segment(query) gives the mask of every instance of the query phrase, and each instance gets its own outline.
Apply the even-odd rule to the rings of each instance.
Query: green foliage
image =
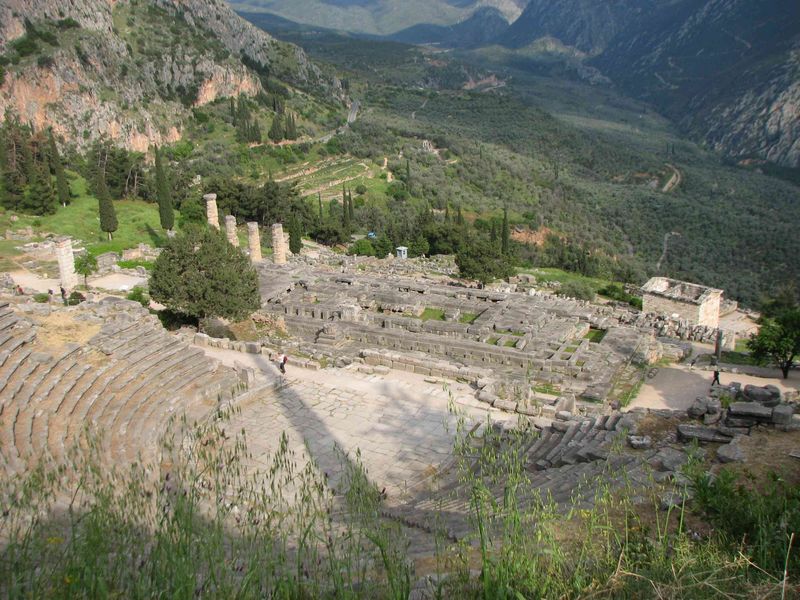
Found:
[[[376,256],[374,245],[373,247],[372,241],[366,238],[358,239],[349,247],[348,252],[349,255],[366,256]]]
[[[499,249],[488,241],[481,238],[477,238],[461,248],[456,255],[456,263],[459,268],[461,277],[477,280],[484,284],[488,283],[494,280],[511,276],[514,271],[513,266],[507,257],[503,255]]]
[[[174,225],[174,214],[170,189],[164,168],[160,151],[156,145],[155,150],[155,165],[156,193],[159,211],[160,222],[162,229],[169,231],[173,229]]]
[[[221,317],[240,321],[259,308],[260,304],[257,274],[247,258],[241,251],[230,244],[219,232],[208,230],[190,230],[168,241],[154,265],[149,284],[151,297],[171,310],[201,319],[208,317]]]
[[[800,308],[795,308],[782,312],[774,317],[762,316],[759,320],[759,332],[752,335],[747,345],[754,359],[763,362],[772,362],[780,368],[785,379],[789,377],[789,372],[794,365],[796,357],[800,354]]]
[[[445,314],[444,310],[437,308],[430,307],[426,307],[420,317],[422,321],[434,320],[437,321],[445,321]]]
[[[47,293],[37,293],[32,296],[35,303],[48,303],[50,299],[50,295]]]
[[[299,254],[301,251],[303,246],[302,239],[303,232],[300,220],[294,213],[290,218],[288,226],[290,239],[289,246],[290,251],[294,254]]]
[[[205,208],[199,199],[191,199],[181,203],[178,225],[184,231],[191,228],[196,227],[202,228],[207,222],[207,216]]]
[[[790,547],[793,535],[800,533],[800,487],[793,485],[774,473],[769,474],[765,482],[753,489],[752,482],[741,481],[733,471],[724,468],[715,478],[701,472],[694,474],[692,479],[695,491],[695,501],[700,509],[721,532],[731,549],[737,549],[744,543],[747,554],[753,557],[759,566],[778,578],[782,578],[786,567],[790,573],[797,573],[800,568],[800,550],[796,546]]]
[[[98,265],[96,257],[90,253],[87,253],[74,258],[74,265],[76,273],[84,276],[84,284],[88,286],[88,276],[97,270]]]
[[[126,295],[126,299],[140,303],[143,306],[147,308],[150,304],[150,300],[144,288],[140,286],[136,286]]]
[[[468,313],[464,312],[459,317],[459,323],[466,324],[470,324],[474,323],[477,319],[479,315],[472,313]]]
[[[144,268],[148,271],[152,271],[154,265],[155,264],[151,261],[136,259],[131,260],[121,260],[116,263],[120,268],[127,269],[134,269],[140,267]]]
[[[640,310],[642,309],[642,298],[631,294],[627,293],[622,285],[617,283],[609,283],[608,285],[604,286],[597,290],[597,293],[613,300],[626,303]]]
[[[63,164],[52,130],[49,130],[49,145],[51,168],[55,175],[56,181],[56,189],[58,201],[65,208],[71,201],[71,195]]]
[[[108,240],[113,239],[113,233],[119,228],[115,207],[107,187],[104,174],[101,171],[96,178],[96,192],[98,200],[99,208],[100,229],[108,234]]]

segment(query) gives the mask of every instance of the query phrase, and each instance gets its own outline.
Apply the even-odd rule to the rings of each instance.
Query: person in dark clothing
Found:
[[[62,299],[63,302],[66,307],[68,304],[67,292],[63,286],[60,286],[60,291]]]
[[[721,385],[720,378],[720,372],[719,367],[715,368],[713,377],[712,382],[712,386],[717,385]]]

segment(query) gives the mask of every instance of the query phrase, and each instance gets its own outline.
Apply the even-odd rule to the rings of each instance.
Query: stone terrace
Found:
[[[432,362],[443,360],[473,371],[473,381],[489,370],[496,377],[505,380],[531,381],[533,385],[593,401],[605,400],[618,374],[633,358],[646,356],[653,342],[651,335],[636,328],[620,324],[612,310],[533,291],[501,293],[403,277],[337,273],[309,267],[286,268],[263,265],[261,269],[264,309],[283,317],[291,334],[303,340],[302,352],[333,358],[365,359],[371,350],[390,350],[396,353],[421,353],[430,357]],[[603,330],[605,337],[597,344],[587,337],[592,329]],[[461,375],[470,380],[469,372]]]
[[[216,406],[219,397],[228,398],[242,388],[239,374],[205,357],[203,352],[167,333],[156,319],[137,303],[108,298],[98,303],[52,311],[75,329],[98,331],[85,344],[63,339],[54,344],[52,336],[60,332],[46,331],[31,320],[23,317],[8,303],[0,304],[0,447],[3,459],[0,468],[8,474],[25,471],[43,455],[61,461],[79,441],[86,427],[102,432],[109,463],[122,464],[154,456],[169,417],[185,413],[190,419],[202,419]],[[37,305],[47,311],[50,307]]]

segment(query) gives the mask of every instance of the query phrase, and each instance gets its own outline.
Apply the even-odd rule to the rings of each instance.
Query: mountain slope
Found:
[[[243,12],[265,11],[297,23],[356,33],[388,36],[416,26],[451,26],[467,20],[477,11],[483,8],[495,9],[508,23],[514,21],[521,13],[528,0],[314,0],[239,0],[233,3],[236,9]]]
[[[175,141],[181,137],[182,121],[191,114],[190,109],[226,96],[254,95],[263,90],[267,76],[275,76],[290,83],[334,95],[342,94],[337,82],[328,82],[298,47],[279,42],[240,18],[221,0],[138,0],[115,2],[108,0],[75,0],[68,5],[54,0],[1,0],[0,5],[0,54],[6,71],[0,85],[0,118],[13,113],[38,128],[52,126],[58,135],[81,146],[105,135],[128,149],[146,151],[150,145]]]
[[[513,48],[525,47],[541,38],[554,38],[587,54],[597,54],[603,51],[608,43],[619,33],[638,21],[657,4],[659,0],[605,0],[601,2],[594,0],[531,0],[521,15],[497,40],[500,44]]]
[[[747,0],[610,0],[602,3],[589,0],[532,0],[520,17],[497,40],[508,48],[529,48],[539,40],[553,40],[573,49],[629,93],[655,105],[688,132],[722,152],[738,158],[761,158],[788,167],[800,167],[800,28],[800,4],[794,0],[753,1]]]
[[[683,0],[652,13],[634,29],[630,28],[619,34],[593,63],[628,91],[657,105],[684,128],[723,152],[740,157],[759,157],[788,167],[800,167],[800,5],[795,0],[773,0],[764,4],[737,0]]]

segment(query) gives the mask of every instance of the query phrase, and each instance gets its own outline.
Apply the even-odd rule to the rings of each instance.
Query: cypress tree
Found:
[[[59,201],[64,208],[70,203],[71,198],[69,185],[65,175],[64,168],[61,157],[56,144],[52,130],[50,130],[49,135],[50,157],[52,169],[56,178],[56,190]]]
[[[290,218],[289,225],[289,232],[290,238],[289,249],[294,254],[299,254],[302,249],[302,227],[299,220],[296,215],[293,214]]]
[[[34,168],[29,188],[21,206],[22,210],[31,214],[42,215],[51,214],[56,211],[56,195],[52,183],[49,171],[45,165],[41,164]]]
[[[322,221],[324,217],[323,212],[323,206],[321,196],[321,192],[318,192],[318,201],[319,215],[320,221]]]
[[[113,234],[118,228],[118,222],[115,210],[106,182],[104,173],[100,172],[97,177],[96,186],[97,194],[99,205],[100,229],[107,234],[109,240],[113,240]]]
[[[350,190],[348,190],[348,206],[349,218],[351,222],[354,221],[354,208],[353,203],[352,194]]]
[[[283,128],[280,117],[276,115],[273,119],[272,124],[269,130],[268,135],[269,139],[276,143],[277,143],[284,139],[284,133]]]
[[[171,194],[169,186],[162,162],[161,154],[157,145],[155,148],[155,170],[157,199],[159,210],[160,223],[163,229],[170,232],[174,226],[174,215]]]
[[[496,246],[497,238],[497,229],[496,222],[493,220],[491,224],[490,236],[490,240],[494,246],[495,244]]]
[[[461,209],[461,208],[460,204],[457,208],[456,223],[459,227],[464,225],[464,220]]]
[[[508,210],[505,206],[501,235],[501,250],[504,255],[508,255],[510,251],[510,234],[508,218]]]

